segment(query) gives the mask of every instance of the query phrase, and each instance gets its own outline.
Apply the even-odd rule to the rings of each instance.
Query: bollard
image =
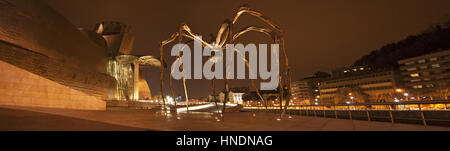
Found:
[[[370,115],[368,111],[369,110],[366,110],[366,114],[367,114],[368,121],[371,121]]]
[[[389,111],[392,124],[394,124],[394,120],[392,112],[392,107],[393,106],[389,105]]]
[[[338,116],[337,111],[335,106],[334,105],[335,118],[338,119]]]
[[[427,124],[422,110],[421,104],[418,104],[420,113],[424,127],[425,126],[426,128]]]
[[[366,111],[366,114],[369,122],[370,121],[371,121],[370,115],[368,110],[366,105],[366,109],[365,107]]]

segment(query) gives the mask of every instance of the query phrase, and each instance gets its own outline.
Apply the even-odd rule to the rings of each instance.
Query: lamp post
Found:
[[[349,92],[351,93],[348,93],[350,100],[351,101],[346,103],[350,104],[354,104],[354,98],[353,93]],[[354,109],[354,106],[353,107]]]
[[[405,89],[396,89],[395,91],[398,93],[403,93],[403,95],[406,99],[404,100],[409,101],[409,93],[407,93]]]
[[[409,94],[407,93],[402,94],[406,97],[406,101],[409,101]]]
[[[351,102],[351,104],[354,104],[354,96],[350,96]],[[352,105],[353,109],[355,109],[355,107],[356,106]]]

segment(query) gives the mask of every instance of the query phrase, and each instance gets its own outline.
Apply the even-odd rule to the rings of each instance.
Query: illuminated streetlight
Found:
[[[404,93],[405,98],[406,96],[406,101],[409,101],[409,94],[408,93]]]
[[[354,96],[350,96],[351,102],[351,103],[355,102],[352,100],[354,100]]]

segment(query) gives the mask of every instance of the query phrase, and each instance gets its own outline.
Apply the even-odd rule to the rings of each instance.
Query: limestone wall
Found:
[[[50,7],[40,1],[32,0],[0,0],[0,60],[14,66],[46,79],[99,98],[104,99],[115,90],[115,79],[105,74],[107,53],[105,43],[103,46],[96,43],[91,40],[92,36],[86,35],[73,25],[61,15]]]
[[[0,61],[0,105],[24,106],[56,108],[72,109],[95,110],[106,110],[106,102],[88,94],[42,77],[7,63]]]
[[[106,60],[108,56],[105,43],[102,45],[97,43],[96,39],[90,40],[101,35],[89,35],[93,32],[86,33],[86,31],[82,32],[61,15],[50,7],[40,1],[32,0],[0,0],[0,105],[33,106],[40,107],[105,110],[106,104],[103,100],[109,95],[114,93],[116,81],[113,77],[106,75]]]
[[[22,48],[0,41],[0,61],[7,63],[47,79],[72,88],[103,99],[106,99],[108,94],[114,93],[115,87],[115,79],[103,73],[92,71],[80,69],[75,65],[69,62],[65,62],[61,60],[55,59],[33,51]],[[7,74],[6,71],[1,71],[0,74]]]

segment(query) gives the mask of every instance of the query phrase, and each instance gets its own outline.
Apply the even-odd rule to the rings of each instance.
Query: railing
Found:
[[[415,102],[389,103],[369,103],[349,104],[327,105],[302,105],[290,106],[287,111],[287,114],[309,116],[325,118],[346,119],[355,120],[378,121],[396,123],[421,124],[425,126],[429,125],[450,126],[450,100],[441,100],[439,101]],[[243,111],[260,111],[278,113],[282,112],[278,106],[267,107],[259,106],[254,107],[250,106],[245,106]]]
[[[163,101],[149,100],[140,100],[137,102],[144,102],[149,103],[155,105],[162,105],[164,104]],[[202,105],[207,104],[212,102],[189,102],[190,107],[192,105]],[[178,105],[176,106],[186,105],[186,103],[184,101],[180,101],[176,103]],[[173,102],[168,102],[167,100],[166,105],[175,105],[175,103]]]

